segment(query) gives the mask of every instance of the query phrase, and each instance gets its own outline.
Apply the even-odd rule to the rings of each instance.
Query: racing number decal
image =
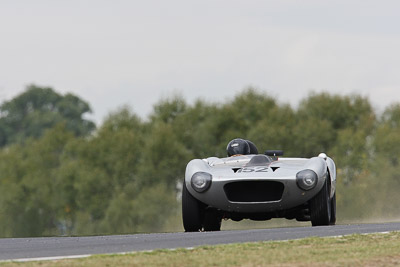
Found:
[[[249,168],[251,167],[244,167],[246,168],[241,168],[236,171],[236,173],[243,173],[260,172],[268,172],[268,167],[255,167]]]

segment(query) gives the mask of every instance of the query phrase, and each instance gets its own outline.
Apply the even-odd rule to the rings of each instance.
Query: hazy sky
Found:
[[[134,112],[144,117],[151,112],[153,104],[172,93],[180,93],[190,102],[198,98],[220,102],[230,99],[247,86],[253,86],[274,96],[281,102],[295,104],[312,90],[319,91],[325,90],[339,94],[357,93],[368,96],[376,107],[381,109],[390,103],[400,100],[400,1],[377,1],[359,0],[355,1],[287,0],[272,1],[264,0],[198,0],[139,1],[105,0],[0,0],[0,101],[8,100],[23,91],[28,84],[50,86],[60,93],[73,92],[89,102],[94,110],[92,117],[99,123],[111,111],[124,104],[131,106]]]

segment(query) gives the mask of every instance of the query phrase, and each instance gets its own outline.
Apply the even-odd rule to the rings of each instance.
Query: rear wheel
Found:
[[[312,225],[313,226],[318,226],[329,225],[331,221],[331,200],[329,194],[330,190],[328,182],[329,182],[329,179],[326,179],[324,185],[320,191],[310,202],[310,214]]]
[[[204,204],[199,201],[192,196],[188,191],[186,187],[185,181],[184,180],[182,191],[182,213],[183,225],[186,232],[194,232],[201,231],[204,218]]]
[[[208,208],[205,212],[204,223],[203,222],[204,227],[204,231],[220,231],[221,227],[221,223],[222,219],[220,215],[217,210]]]

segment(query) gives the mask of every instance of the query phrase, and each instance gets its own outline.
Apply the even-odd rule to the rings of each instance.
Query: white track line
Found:
[[[85,255],[81,255],[63,256],[45,257],[29,258],[13,259],[1,261],[0,262],[20,262],[39,261],[51,261],[58,260],[71,259],[86,258],[92,256],[91,254],[87,254]]]

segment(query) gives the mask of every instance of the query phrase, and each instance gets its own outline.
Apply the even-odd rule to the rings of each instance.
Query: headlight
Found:
[[[318,179],[317,174],[312,170],[308,169],[300,171],[296,175],[296,180],[298,187],[304,190],[310,190],[316,186]]]
[[[191,183],[192,187],[195,191],[200,193],[204,192],[210,187],[212,179],[212,175],[208,173],[204,172],[197,172],[192,176],[191,181]]]

